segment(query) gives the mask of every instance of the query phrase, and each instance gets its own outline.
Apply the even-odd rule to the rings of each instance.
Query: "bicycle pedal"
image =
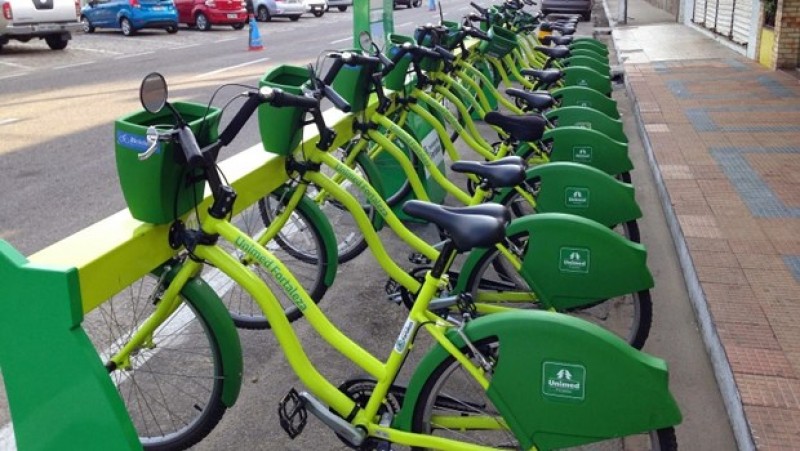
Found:
[[[431,260],[420,253],[411,253],[408,258],[411,263],[421,265],[427,265],[431,263]]]
[[[292,440],[302,432],[307,423],[307,418],[308,414],[303,400],[293,387],[280,402],[278,410],[280,426]]]
[[[388,300],[395,303],[399,305],[402,301],[401,287],[399,283],[393,279],[389,279],[385,286],[385,291],[387,295]]]

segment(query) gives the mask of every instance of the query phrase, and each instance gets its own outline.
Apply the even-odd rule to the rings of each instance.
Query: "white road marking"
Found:
[[[401,28],[406,27],[410,25],[414,25],[416,23],[414,22],[407,22],[394,26],[397,28]]]
[[[264,62],[269,60],[269,58],[262,58],[257,60],[249,61],[244,63],[223,68],[201,74],[196,75],[192,78],[201,78],[213,75],[230,70],[239,68],[247,66]]]
[[[230,38],[226,38],[215,41],[215,43],[229,42],[230,41],[238,40],[239,38],[232,37]],[[196,45],[200,45],[198,44],[193,44]]]
[[[77,47],[73,46],[72,49],[90,52],[94,52],[99,53],[115,55],[121,55],[124,53],[122,52],[113,51],[109,50],[99,49],[84,47]]]
[[[147,52],[138,53],[134,54],[130,54],[117,57],[115,59],[119,60],[120,59],[134,58],[135,57],[147,55],[155,53],[155,51],[149,51]]]
[[[352,40],[352,36],[351,36],[335,40],[330,42],[330,44],[336,44],[350,40]]]
[[[24,72],[22,73],[13,74],[6,76],[4,76],[0,77],[0,80],[8,79],[16,77],[24,76],[29,74],[28,72]]]
[[[0,126],[5,125],[16,122],[17,122],[21,119],[15,118],[9,118],[5,119],[0,119]]]
[[[96,62],[94,61],[89,61],[85,62],[77,63],[67,65],[57,66],[51,68],[55,70],[60,69],[64,69],[82,66],[86,65],[93,64]]]
[[[21,64],[13,63],[5,61],[0,61],[0,64],[9,66],[22,69],[28,70],[32,70],[35,68],[28,66],[23,65]]]

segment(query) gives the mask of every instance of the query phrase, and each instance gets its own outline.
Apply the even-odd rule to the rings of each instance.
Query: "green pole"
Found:
[[[394,31],[393,12],[394,3],[393,0],[354,0],[353,7],[353,44],[354,48],[359,48],[359,41],[358,36],[362,31],[366,31],[370,32],[374,42],[383,48],[386,35]]]

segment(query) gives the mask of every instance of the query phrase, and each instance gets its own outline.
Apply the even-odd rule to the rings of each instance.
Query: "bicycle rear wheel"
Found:
[[[139,327],[155,310],[154,300],[160,296],[162,290],[158,277],[146,276],[87,315],[83,325],[104,362],[137,431],[143,447],[148,450],[185,449],[197,443],[209,433],[221,419],[227,408],[222,399],[223,387],[226,382],[223,370],[220,344],[203,310],[196,307],[197,301],[184,289],[181,305],[154,333],[149,343],[130,355],[130,368],[113,368],[107,360],[121,349]]]
[[[432,373],[423,386],[416,404],[413,408],[412,431],[469,442],[480,445],[500,448],[519,449],[519,443],[509,429],[503,427],[504,422],[484,390],[464,368],[452,356],[448,356]],[[578,450],[645,450],[674,451],[678,449],[674,429],[670,427],[637,435],[607,440],[569,449]],[[495,364],[500,360],[501,345],[494,336],[473,343],[475,347],[490,363]],[[468,428],[463,426],[471,421],[476,425],[479,421],[483,427]],[[469,348],[464,348],[462,352],[471,356]]]

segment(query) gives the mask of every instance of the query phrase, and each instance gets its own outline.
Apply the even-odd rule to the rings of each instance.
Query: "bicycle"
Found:
[[[319,99],[295,96],[268,87],[252,93],[218,140],[200,149],[191,130],[166,100],[166,83],[161,75],[151,74],[144,79],[141,100],[148,112],[170,107],[178,125],[166,133],[159,133],[160,139],[178,143],[185,164],[202,172],[212,191],[213,202],[197,229],[175,224],[172,243],[185,246],[186,252],[171,281],[165,281],[154,312],[109,360],[108,368],[123,369],[130,356],[151,346],[150,336],[182,304],[179,295],[207,262],[216,266],[251,293],[271,322],[276,338],[292,368],[309,392],[292,389],[278,405],[282,428],[293,438],[305,428],[308,412],[316,416],[349,446],[365,449],[383,449],[388,442],[418,448],[471,450],[488,449],[492,438],[495,446],[545,449],[577,445],[641,434],[659,449],[676,449],[673,426],[681,421],[680,412],[667,387],[666,363],[632,348],[603,329],[568,316],[534,311],[506,313],[472,319],[469,303],[449,298],[434,299],[456,254],[475,247],[488,247],[504,239],[505,215],[503,206],[454,209],[416,202],[406,205],[407,212],[438,224],[449,234],[441,253],[428,275],[385,364],[346,337],[330,322],[280,261],[228,221],[237,193],[223,182],[214,162],[220,149],[231,141],[260,103],[304,108],[319,118]],[[274,294],[258,277],[215,243],[221,237],[265,267],[301,310],[307,321],[331,346],[370,375],[370,390],[351,393],[328,382],[309,360]],[[437,342],[414,372],[407,387],[396,384],[396,377],[420,329],[425,329]],[[220,419],[223,409],[201,429],[179,431],[181,448],[197,443]],[[457,322],[439,317],[429,310],[432,303],[444,304],[462,302],[462,319]],[[550,346],[532,349],[528,343],[553,339]],[[222,377],[223,391],[237,381]],[[221,345],[218,355],[224,361],[229,349]],[[474,432],[477,436],[466,442],[465,435]],[[541,418],[533,413],[548,412],[554,413]],[[218,331],[211,326],[206,332],[212,336]],[[464,388],[467,380],[477,388]]]

